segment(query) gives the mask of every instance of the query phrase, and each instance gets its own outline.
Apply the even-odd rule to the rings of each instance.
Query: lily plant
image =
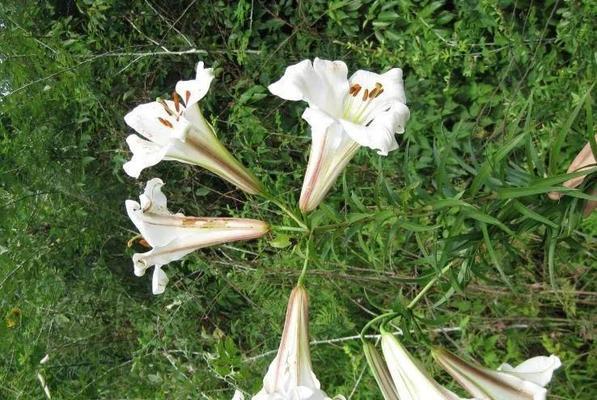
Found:
[[[395,133],[403,133],[410,113],[406,103],[401,68],[394,68],[382,74],[362,70],[358,70],[349,79],[347,65],[341,61],[330,61],[317,58],[313,61],[307,59],[286,68],[282,78],[268,87],[271,93],[284,99],[294,101],[306,101],[309,106],[301,116],[311,125],[312,143],[298,207],[305,213],[316,208],[334,184],[339,175],[361,146],[369,147],[384,156],[399,147],[395,137]]]
[[[549,383],[555,370],[561,366],[559,358],[555,356],[531,358],[515,368],[505,363],[495,371],[471,362],[467,362],[443,349],[435,349],[432,354],[442,367],[468,392],[475,397],[471,400],[545,400],[547,391],[544,387]],[[466,400],[439,384],[406,349],[394,335],[382,329],[381,343],[383,359],[373,344],[365,343],[364,348],[367,360],[385,400]]]
[[[321,389],[319,382],[312,369],[309,345],[308,322],[308,296],[304,287],[300,284],[293,289],[290,296],[281,340],[277,354],[264,377],[262,390],[252,397],[252,400],[331,400]],[[334,400],[343,400],[344,396],[336,396]],[[238,391],[234,397],[239,398]]]
[[[243,166],[223,145],[216,136],[214,129],[204,117],[199,107],[198,103],[206,94],[214,77],[213,69],[204,67],[204,62],[198,62],[195,79],[178,81],[171,100],[158,99],[153,102],[139,105],[125,116],[125,122],[141,136],[133,134],[127,137],[126,141],[133,154],[133,158],[122,166],[128,175],[137,178],[143,169],[157,164],[163,160],[172,160],[200,166],[212,172],[250,194],[258,194],[264,191],[263,186],[252,173]]]
[[[164,184],[161,179],[155,178],[147,182],[144,192],[140,196],[140,203],[128,199],[125,204],[128,215],[141,234],[144,239],[152,248],[149,252],[133,254],[134,273],[138,276],[143,276],[148,268],[154,265],[154,270],[152,282],[152,290],[155,295],[163,293],[169,279],[161,267],[198,249],[224,243],[258,238],[266,234],[269,229],[268,224],[260,220],[239,218],[205,217],[196,217],[186,216],[181,213],[171,213],[167,207],[167,200],[161,189]]]

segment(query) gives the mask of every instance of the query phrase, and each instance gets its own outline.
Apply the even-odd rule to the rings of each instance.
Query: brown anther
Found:
[[[188,105],[188,103],[191,95],[190,91],[187,90],[185,93],[185,105],[189,106]]]
[[[161,123],[165,126],[169,128],[173,128],[173,124],[168,121],[160,117],[158,117],[158,119],[160,122]]]
[[[377,92],[375,97],[379,97],[384,91],[384,89],[382,88]]]
[[[367,89],[366,88],[362,98],[362,101],[366,101],[368,97],[369,93],[369,90]]]
[[[377,89],[382,89],[383,85],[379,82],[376,82],[375,85]]]
[[[378,94],[379,88],[378,87],[374,88],[371,92],[370,91],[369,98],[372,99],[376,97],[377,97],[377,92]]]
[[[142,246],[148,248],[152,247],[151,246],[141,235],[137,235],[133,237],[127,242],[127,247],[130,248],[136,243],[134,242],[136,242]]]
[[[359,92],[361,90],[361,86],[359,84],[355,84],[350,87],[349,94],[356,97],[356,96]]]
[[[177,93],[175,91],[172,93],[172,97],[175,105],[176,112],[179,113],[180,109],[180,99]]]

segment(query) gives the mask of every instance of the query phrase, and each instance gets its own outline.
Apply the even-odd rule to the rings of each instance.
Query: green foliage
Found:
[[[572,176],[564,174],[569,162],[596,130],[593,124],[596,36],[592,25],[597,6],[591,1],[344,1],[229,2],[80,0],[34,2],[13,0],[0,4],[0,316],[0,398],[43,398],[37,374],[42,373],[54,398],[231,398],[235,387],[254,394],[273,355],[257,356],[277,348],[287,297],[304,263],[306,240],[299,231],[276,231],[266,240],[203,250],[167,268],[171,282],[164,296],[151,296],[148,277],[134,278],[127,241],[136,233],[124,213],[123,200],[136,197],[142,184],[125,176],[120,166],[130,156],[123,142],[128,130],[121,117],[135,105],[169,93],[177,80],[191,76],[198,58],[216,68],[217,80],[202,104],[224,143],[287,204],[296,205],[309,148],[309,128],[300,117],[305,104],[281,102],[265,89],[293,62],[314,57],[345,60],[351,69],[385,70],[396,65],[403,68],[411,117],[399,149],[384,158],[362,148],[323,204],[307,218],[314,230],[307,284],[311,297],[311,335],[321,342],[312,347],[314,369],[328,394],[355,392],[351,399],[379,398],[380,394],[369,372],[358,339],[329,343],[326,339],[355,336],[370,319],[388,309],[401,312],[406,345],[445,383],[449,382],[432,362],[426,344],[443,344],[493,367],[503,362],[515,363],[537,354],[557,353],[565,365],[551,385],[553,398],[593,399],[596,354],[593,309],[596,303],[594,239],[597,218],[581,216],[592,181],[554,203],[544,195]],[[161,176],[172,207],[193,215],[232,215],[266,219],[279,226],[294,226],[272,203],[250,198],[203,170],[166,161],[144,173],[142,179]],[[407,304],[433,279],[435,283],[410,313]],[[38,363],[48,353],[48,363]]]

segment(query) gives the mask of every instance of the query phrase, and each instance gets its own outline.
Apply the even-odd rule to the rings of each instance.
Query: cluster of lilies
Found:
[[[308,102],[302,117],[311,127],[312,144],[299,202],[300,211],[307,214],[320,204],[344,168],[361,147],[367,147],[384,156],[398,147],[394,134],[403,132],[410,115],[406,102],[401,70],[397,67],[382,74],[359,70],[349,78],[346,64],[341,61],[305,60],[287,68],[281,79],[269,86],[270,92],[286,100]],[[195,79],[178,82],[170,100],[161,99],[138,106],[125,116],[126,123],[138,133],[130,135],[126,140],[133,154],[132,159],[124,164],[124,171],[137,179],[142,170],[165,160],[172,160],[203,167],[249,194],[274,200],[263,184],[226,149],[199,108],[199,102],[207,93],[214,77],[213,70],[198,62]],[[164,266],[198,249],[230,242],[261,238],[271,229],[266,222],[248,218],[194,217],[168,211],[166,196],[161,192],[164,184],[158,177],[147,182],[139,202],[127,199],[126,207],[128,215],[152,250],[133,255],[134,273],[140,277],[153,266],[152,290],[154,294],[163,294],[168,282]],[[322,391],[312,368],[309,345],[308,322],[308,297],[301,280],[291,293],[279,349],[264,378],[262,389],[252,400],[322,400],[330,398]],[[532,358],[515,367],[504,364],[495,371],[463,359],[443,349],[433,349],[432,356],[466,391],[479,400],[541,400],[546,398],[546,386],[561,361],[555,356]],[[363,350],[385,400],[453,400],[462,398],[437,383],[394,335],[381,325],[381,355],[374,344],[363,339]],[[586,152],[577,163],[583,163],[592,156],[592,152]],[[233,400],[245,399],[243,393],[237,390]],[[567,182],[567,187],[575,187],[581,182]]]

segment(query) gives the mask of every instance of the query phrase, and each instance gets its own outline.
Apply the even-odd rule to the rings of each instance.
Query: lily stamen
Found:
[[[353,87],[352,85],[348,93],[354,97],[356,97],[360,91],[362,87],[358,84],[354,84]]]
[[[158,117],[158,119],[162,125],[163,125],[169,128],[173,128],[173,124],[168,121],[160,117]]]
[[[180,99],[178,95],[175,91],[172,92],[172,96],[175,106],[176,112],[179,113],[180,111]]]
[[[176,115],[170,108],[166,102],[161,98],[157,98],[156,101],[163,107],[167,114],[171,116],[175,116]]]

